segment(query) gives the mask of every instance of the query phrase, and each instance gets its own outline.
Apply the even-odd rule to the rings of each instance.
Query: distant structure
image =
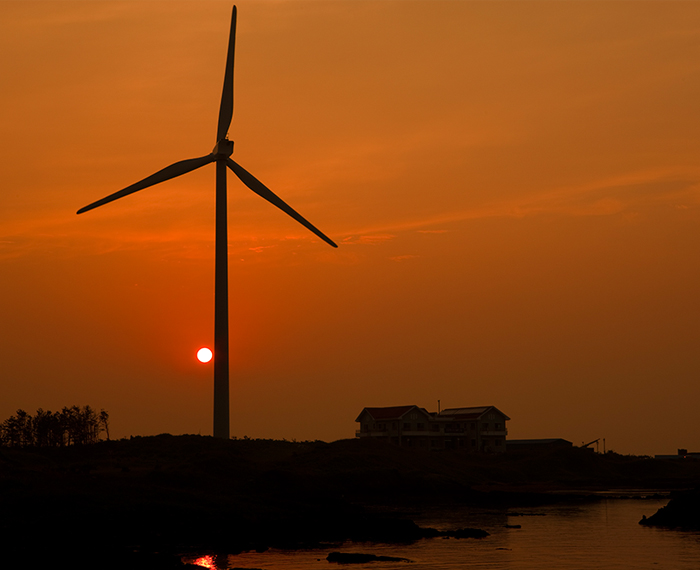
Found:
[[[507,446],[509,452],[532,452],[549,450],[553,449],[572,448],[573,446],[572,442],[561,438],[550,438],[546,439],[522,439],[508,440]]]
[[[355,421],[360,423],[360,428],[356,432],[356,437],[381,439],[402,447],[431,450],[446,449],[456,449],[471,452],[500,453],[506,451],[506,423],[510,418],[493,406],[450,408],[437,412],[429,412],[425,409],[414,405],[385,407],[365,407]]]
[[[668,455],[658,454],[653,457],[656,459],[670,459],[674,460],[693,459],[700,459],[700,452],[688,452],[688,450],[684,448],[679,448],[676,455]]]

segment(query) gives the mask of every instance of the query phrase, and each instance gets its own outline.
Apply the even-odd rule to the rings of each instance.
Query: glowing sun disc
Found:
[[[197,358],[200,362],[205,363],[209,362],[212,359],[213,355],[212,351],[208,348],[204,347],[204,348],[199,349],[197,353]]]

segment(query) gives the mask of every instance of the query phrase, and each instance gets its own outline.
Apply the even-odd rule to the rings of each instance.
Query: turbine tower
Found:
[[[233,152],[233,141],[228,140],[228,132],[233,116],[233,75],[237,9],[233,6],[232,16],[222,96],[220,106],[216,139],[216,144],[212,152],[205,156],[179,161],[127,187],[78,210],[80,214],[159,183],[175,178],[211,163],[216,162],[216,219],[215,242],[215,296],[214,345],[214,409],[213,432],[214,437],[229,439],[230,432],[229,411],[229,343],[228,298],[227,195],[227,167],[251,190],[293,218],[334,248],[338,246],[234,160],[230,158]]]

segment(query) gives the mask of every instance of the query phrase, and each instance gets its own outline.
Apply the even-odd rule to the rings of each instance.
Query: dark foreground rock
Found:
[[[700,530],[700,489],[688,490],[690,491],[675,492],[667,505],[661,508],[654,514],[649,517],[644,516],[639,522],[640,525],[659,527],[672,528],[679,528],[693,530]]]
[[[410,562],[410,559],[396,557],[375,555],[362,553],[352,553],[332,552],[325,558],[329,562],[333,562],[343,564],[360,564],[377,561],[390,562]]]
[[[446,536],[454,538],[475,538],[479,539],[489,536],[489,533],[481,529],[467,528],[464,528],[449,532]]]
[[[490,536],[489,533],[481,529],[469,528],[462,528],[454,530],[442,531],[427,527],[429,528],[422,528],[421,530],[423,538],[433,538],[438,537],[462,539],[471,538],[481,539]]]

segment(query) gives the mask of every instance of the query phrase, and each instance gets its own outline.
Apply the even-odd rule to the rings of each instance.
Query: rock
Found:
[[[490,535],[489,533],[481,529],[467,528],[462,528],[452,532],[448,535],[455,538],[484,538]]]
[[[423,538],[434,538],[438,537],[451,538],[484,538],[491,535],[489,533],[481,529],[468,528],[464,528],[453,530],[441,531],[430,527],[421,528]]]
[[[671,499],[667,505],[661,508],[654,514],[649,517],[644,516],[639,522],[640,525],[672,528],[695,529],[700,530],[700,489],[694,489],[673,494]]]
[[[371,554],[361,553],[352,553],[332,552],[325,558],[329,562],[334,562],[342,564],[360,564],[377,561],[390,562],[410,562],[410,560],[403,558],[387,556],[379,556]]]

